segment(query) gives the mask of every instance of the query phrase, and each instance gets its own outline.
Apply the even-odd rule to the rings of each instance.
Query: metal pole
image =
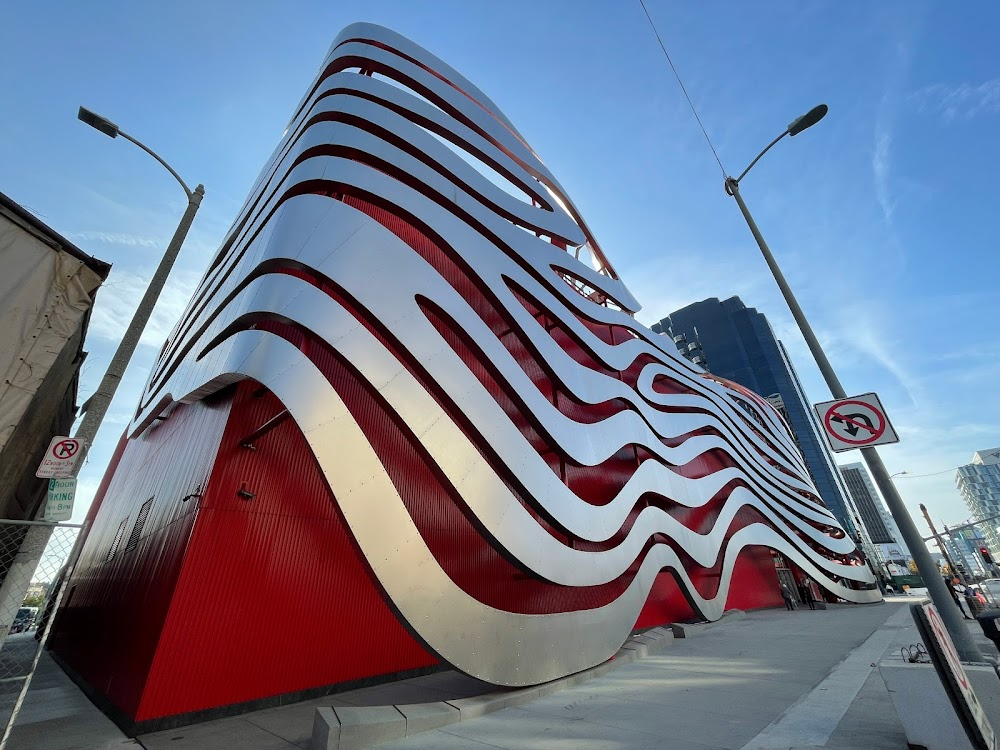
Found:
[[[861,454],[894,519],[899,527],[904,543],[909,548],[932,601],[938,610],[962,661],[983,662],[984,658],[964,623],[963,615],[949,592],[936,566],[877,451],[870,447],[862,447]],[[739,192],[738,181],[727,177],[725,184],[726,192],[734,197],[831,392],[835,399],[848,398],[846,393],[768,247]]]
[[[960,582],[963,586],[967,586],[968,584],[964,576],[951,558],[950,554],[942,538],[938,533],[934,525],[925,505],[921,503],[919,507],[928,525],[937,544],[948,564],[952,576],[958,577]]]
[[[146,290],[99,385],[88,401],[88,406],[80,425],[74,436],[88,447],[92,445],[132,356],[138,344],[200,205],[204,194],[204,187],[200,185],[188,195],[188,205]]]
[[[97,388],[88,401],[87,409],[74,436],[88,448],[93,444],[114,396],[159,297],[204,195],[204,188],[200,185],[191,193],[181,181],[188,198],[188,205],[172,238]],[[29,529],[20,547],[23,565],[34,568],[51,534],[51,526],[43,524]],[[3,611],[11,611],[11,601],[16,609],[23,597],[28,581],[16,582],[8,577],[0,588],[0,602],[6,603]],[[11,624],[0,616],[0,631]]]
[[[204,186],[200,184],[192,192],[173,168],[158,155],[139,141],[120,131],[118,133],[147,152],[163,165],[180,184],[188,199],[188,205],[124,334],[99,385],[88,401],[87,410],[74,436],[88,448],[93,444],[123,376],[139,342],[205,194]],[[82,551],[88,528],[85,523],[65,563],[66,574],[58,591],[40,648],[39,653],[57,616],[63,593]],[[5,747],[38,658],[37,654],[0,742],[0,750]],[[29,529],[27,541],[40,542],[39,555],[51,532],[51,528],[36,527]]]
[[[981,519],[977,519],[974,521],[961,524],[957,526],[948,527],[947,525],[944,526],[946,533],[950,533],[962,530],[967,528],[971,528],[997,518],[1000,518],[1000,514],[996,514]],[[923,541],[928,541],[934,537],[926,537]]]

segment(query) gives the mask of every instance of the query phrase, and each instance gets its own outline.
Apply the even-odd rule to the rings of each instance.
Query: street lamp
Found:
[[[83,107],[79,107],[78,119],[112,138],[121,136],[141,148],[162,164],[180,184],[188,200],[188,205],[98,387],[85,404],[83,419],[74,436],[87,447],[93,444],[102,422],[159,297],[204,196],[204,187],[200,184],[192,191],[173,168],[158,155],[139,141],[120,130],[115,123]],[[12,713],[0,740],[0,749],[6,747],[14,721],[30,685],[41,653],[53,628],[52,624],[59,611],[67,583],[71,577],[89,528],[85,522],[63,566],[64,575],[61,586],[48,594],[55,597],[50,621],[41,638],[35,658],[23,682]],[[36,561],[28,569],[33,569],[51,534],[51,526],[37,525],[30,528],[21,546],[21,550],[35,550]],[[17,611],[17,603],[11,609],[9,602],[23,601],[24,590],[0,590],[0,611]],[[0,631],[6,624],[0,621]]]
[[[910,550],[920,574],[961,658],[966,661],[983,662],[983,656],[963,623],[962,614],[948,590],[876,449],[872,447],[861,447],[861,453],[899,528],[905,544]],[[836,374],[750,213],[739,191],[740,182],[765,153],[786,135],[795,136],[820,121],[827,114],[828,106],[821,104],[795,120],[754,159],[738,178],[726,177],[724,183],[725,191],[735,199],[793,316],[835,400],[844,399],[847,395]]]
[[[891,475],[890,474],[890,479],[897,476],[910,474],[907,470],[902,470],[904,471],[897,472]]]
[[[93,444],[102,422],[159,297],[204,196],[204,187],[200,184],[192,191],[174,169],[156,153],[139,141],[120,130],[117,124],[81,106],[78,113],[78,119],[113,139],[120,135],[148,153],[169,171],[182,187],[188,199],[188,205],[146,290],[99,385],[87,402],[82,421],[74,437],[88,446]]]

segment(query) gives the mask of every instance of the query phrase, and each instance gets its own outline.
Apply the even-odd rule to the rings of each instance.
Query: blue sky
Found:
[[[573,197],[615,267],[645,308],[638,317],[647,324],[692,301],[736,294],[765,313],[789,350],[813,401],[830,397],[772,280],[653,36],[638,1],[246,2],[77,2],[22,3],[0,28],[0,102],[0,189],[115,269],[94,310],[80,401],[91,393],[185,205],[181,190],[158,164],[123,140],[111,140],[75,120],[79,104],[105,115],[165,156],[190,184],[205,183],[207,196],[163,298],[82,475],[78,517],[92,495],[154,358],[340,27],[359,19],[387,25],[433,51],[476,83],[502,108]],[[969,517],[948,469],[970,461],[974,451],[1000,445],[1000,368],[995,177],[1000,154],[1000,60],[994,43],[1000,8],[919,2],[646,2],[728,171],[735,174],[794,117],[823,101],[831,112],[820,125],[775,147],[743,182],[743,194],[850,393],[878,390],[903,441],[882,451],[890,471],[933,476],[898,480],[909,506],[926,503],[935,517],[952,524]]]

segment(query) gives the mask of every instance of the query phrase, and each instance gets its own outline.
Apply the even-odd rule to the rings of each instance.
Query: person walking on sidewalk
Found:
[[[784,600],[786,607],[790,612],[796,609],[793,595],[791,590],[786,583],[782,582],[781,585],[781,595]]]
[[[962,606],[961,600],[956,589],[955,590],[954,581],[949,577],[945,577],[945,584],[959,609],[962,613],[964,618],[968,620],[973,619],[965,613],[965,610]]]
[[[800,591],[803,602],[807,603],[811,610],[816,610],[815,603],[810,584],[810,579],[806,578],[800,583]]]

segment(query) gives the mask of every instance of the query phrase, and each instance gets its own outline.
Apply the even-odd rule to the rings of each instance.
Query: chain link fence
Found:
[[[9,722],[36,661],[43,633],[62,584],[64,568],[81,529],[80,525],[0,520],[0,639],[0,727]]]

